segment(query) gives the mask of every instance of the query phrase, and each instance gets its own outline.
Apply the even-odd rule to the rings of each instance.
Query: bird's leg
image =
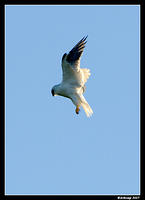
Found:
[[[75,112],[76,110],[76,114],[79,114],[79,110],[80,112],[79,106],[77,106]]]

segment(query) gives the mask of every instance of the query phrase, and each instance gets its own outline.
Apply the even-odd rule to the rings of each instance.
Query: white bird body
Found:
[[[85,99],[83,95],[83,94],[85,90],[85,84],[87,81],[90,75],[90,70],[85,68],[80,68],[80,57],[83,51],[85,42],[84,42],[86,38],[84,38],[68,53],[70,54],[64,54],[62,59],[62,63],[63,77],[62,81],[60,84],[56,85],[52,88],[52,94],[54,95],[58,95],[66,97],[71,99],[73,103],[76,107],[76,111],[77,115],[79,112],[79,108],[82,106],[87,116],[90,117],[93,113],[92,109],[91,108]]]

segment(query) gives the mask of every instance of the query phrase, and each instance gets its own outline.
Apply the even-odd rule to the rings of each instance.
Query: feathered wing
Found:
[[[89,69],[85,68],[83,68],[79,70],[82,70],[83,74],[83,79],[84,85],[86,83],[88,79],[91,74]]]
[[[78,92],[74,93],[74,94],[71,99],[72,99],[73,103],[77,106],[77,105],[82,106],[87,116],[89,117],[91,116],[93,112],[87,101],[85,99],[83,95],[81,94],[84,92],[85,88],[85,84],[90,75],[90,70],[85,68],[80,68],[80,59],[84,49],[85,48],[86,40],[87,37],[85,37],[81,39],[68,54],[65,53],[62,58],[62,63],[63,77],[63,81],[61,82],[72,85],[76,88],[81,88],[82,86],[82,92]]]
[[[85,37],[83,37],[73,48],[69,53],[66,58],[67,62],[70,63],[71,67],[78,70],[80,67],[80,58],[82,54],[85,47],[86,41],[87,36]]]
[[[80,66],[80,59],[84,49],[85,48],[86,40],[87,37],[83,37],[74,47],[68,54],[65,53],[62,58],[62,64],[63,78],[63,82],[67,82],[66,81],[79,87],[84,85],[88,78],[89,78],[90,74],[90,70],[88,69],[81,69]]]

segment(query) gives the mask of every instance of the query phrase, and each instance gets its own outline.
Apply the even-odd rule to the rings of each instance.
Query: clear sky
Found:
[[[110,194],[139,194],[140,190],[140,155],[139,110],[139,83],[140,79],[139,74],[140,61],[139,50],[139,42],[140,6],[134,6],[48,6],[12,6],[8,5],[6,9],[5,17],[6,25],[5,39],[6,45],[5,51],[6,55],[5,61],[6,113],[6,134],[5,138],[6,148],[6,169],[5,173],[6,177],[5,188],[6,194]],[[91,118],[87,118],[82,108],[80,114],[76,116],[74,104],[68,99],[60,96],[52,97],[51,92],[51,88],[56,84],[60,83],[62,79],[61,61],[63,54],[70,51],[76,43],[88,34],[87,43],[81,61],[81,67],[90,69],[91,75],[86,85],[86,91],[84,95],[94,112]]]

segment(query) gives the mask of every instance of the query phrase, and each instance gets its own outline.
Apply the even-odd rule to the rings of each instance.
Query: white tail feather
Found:
[[[88,118],[89,117],[93,114],[93,112],[91,108],[87,102],[83,102],[82,104],[81,102],[81,105],[83,108]]]
[[[86,100],[83,95],[77,95],[77,99],[79,103],[80,106],[82,106],[88,118],[89,117],[93,114],[93,112],[90,106]]]

